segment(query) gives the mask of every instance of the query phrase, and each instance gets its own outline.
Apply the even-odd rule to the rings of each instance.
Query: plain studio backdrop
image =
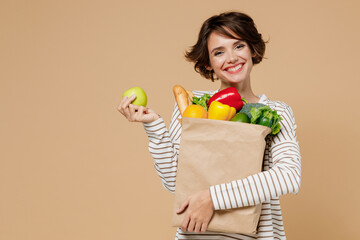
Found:
[[[302,155],[302,184],[299,194],[282,196],[281,201],[287,239],[359,239],[360,201],[358,170],[360,166],[358,137],[360,132],[358,100],[360,55],[359,11],[360,5],[357,0],[333,1],[244,1],[238,0],[208,1],[109,1],[61,0],[49,1],[11,1],[1,0],[0,5],[0,137],[0,240],[159,239],[173,239],[176,229],[170,226],[173,196],[163,188],[154,168],[152,159],[147,148],[148,140],[142,124],[129,122],[116,110],[122,94],[129,87],[141,86],[148,94],[148,106],[161,114],[168,127],[175,101],[172,92],[172,86],[179,84],[190,90],[204,90],[217,89],[220,84],[201,78],[193,69],[193,65],[184,59],[183,52],[196,41],[198,32],[203,21],[212,15],[231,10],[243,11],[253,17],[258,28],[268,42],[264,61],[252,69],[252,85],[256,94],[266,94],[270,99],[284,101],[293,108],[298,128],[297,133]]]

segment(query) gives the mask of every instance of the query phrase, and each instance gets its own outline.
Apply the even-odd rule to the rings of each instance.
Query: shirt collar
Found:
[[[264,94],[260,94],[262,95],[258,95],[256,96],[260,98],[261,99],[257,102],[260,103],[264,104],[267,103],[269,101],[268,97]]]

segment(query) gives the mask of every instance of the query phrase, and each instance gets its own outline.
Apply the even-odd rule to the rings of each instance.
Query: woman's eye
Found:
[[[222,51],[216,51],[214,54],[214,56],[218,56],[222,54],[224,52]]]
[[[236,45],[235,49],[240,49],[244,47],[246,45],[242,44],[238,44],[240,45]]]

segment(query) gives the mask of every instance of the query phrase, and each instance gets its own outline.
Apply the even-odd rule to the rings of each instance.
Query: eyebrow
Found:
[[[217,47],[211,50],[210,54],[211,52],[211,54],[215,51],[223,48],[223,46],[218,46],[220,47]],[[234,45],[245,42],[244,40],[239,40],[235,42],[232,44]]]

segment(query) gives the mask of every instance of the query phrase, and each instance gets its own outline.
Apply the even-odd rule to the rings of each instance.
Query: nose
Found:
[[[238,59],[237,55],[232,51],[230,52],[229,53],[227,60],[228,63],[235,63]]]

